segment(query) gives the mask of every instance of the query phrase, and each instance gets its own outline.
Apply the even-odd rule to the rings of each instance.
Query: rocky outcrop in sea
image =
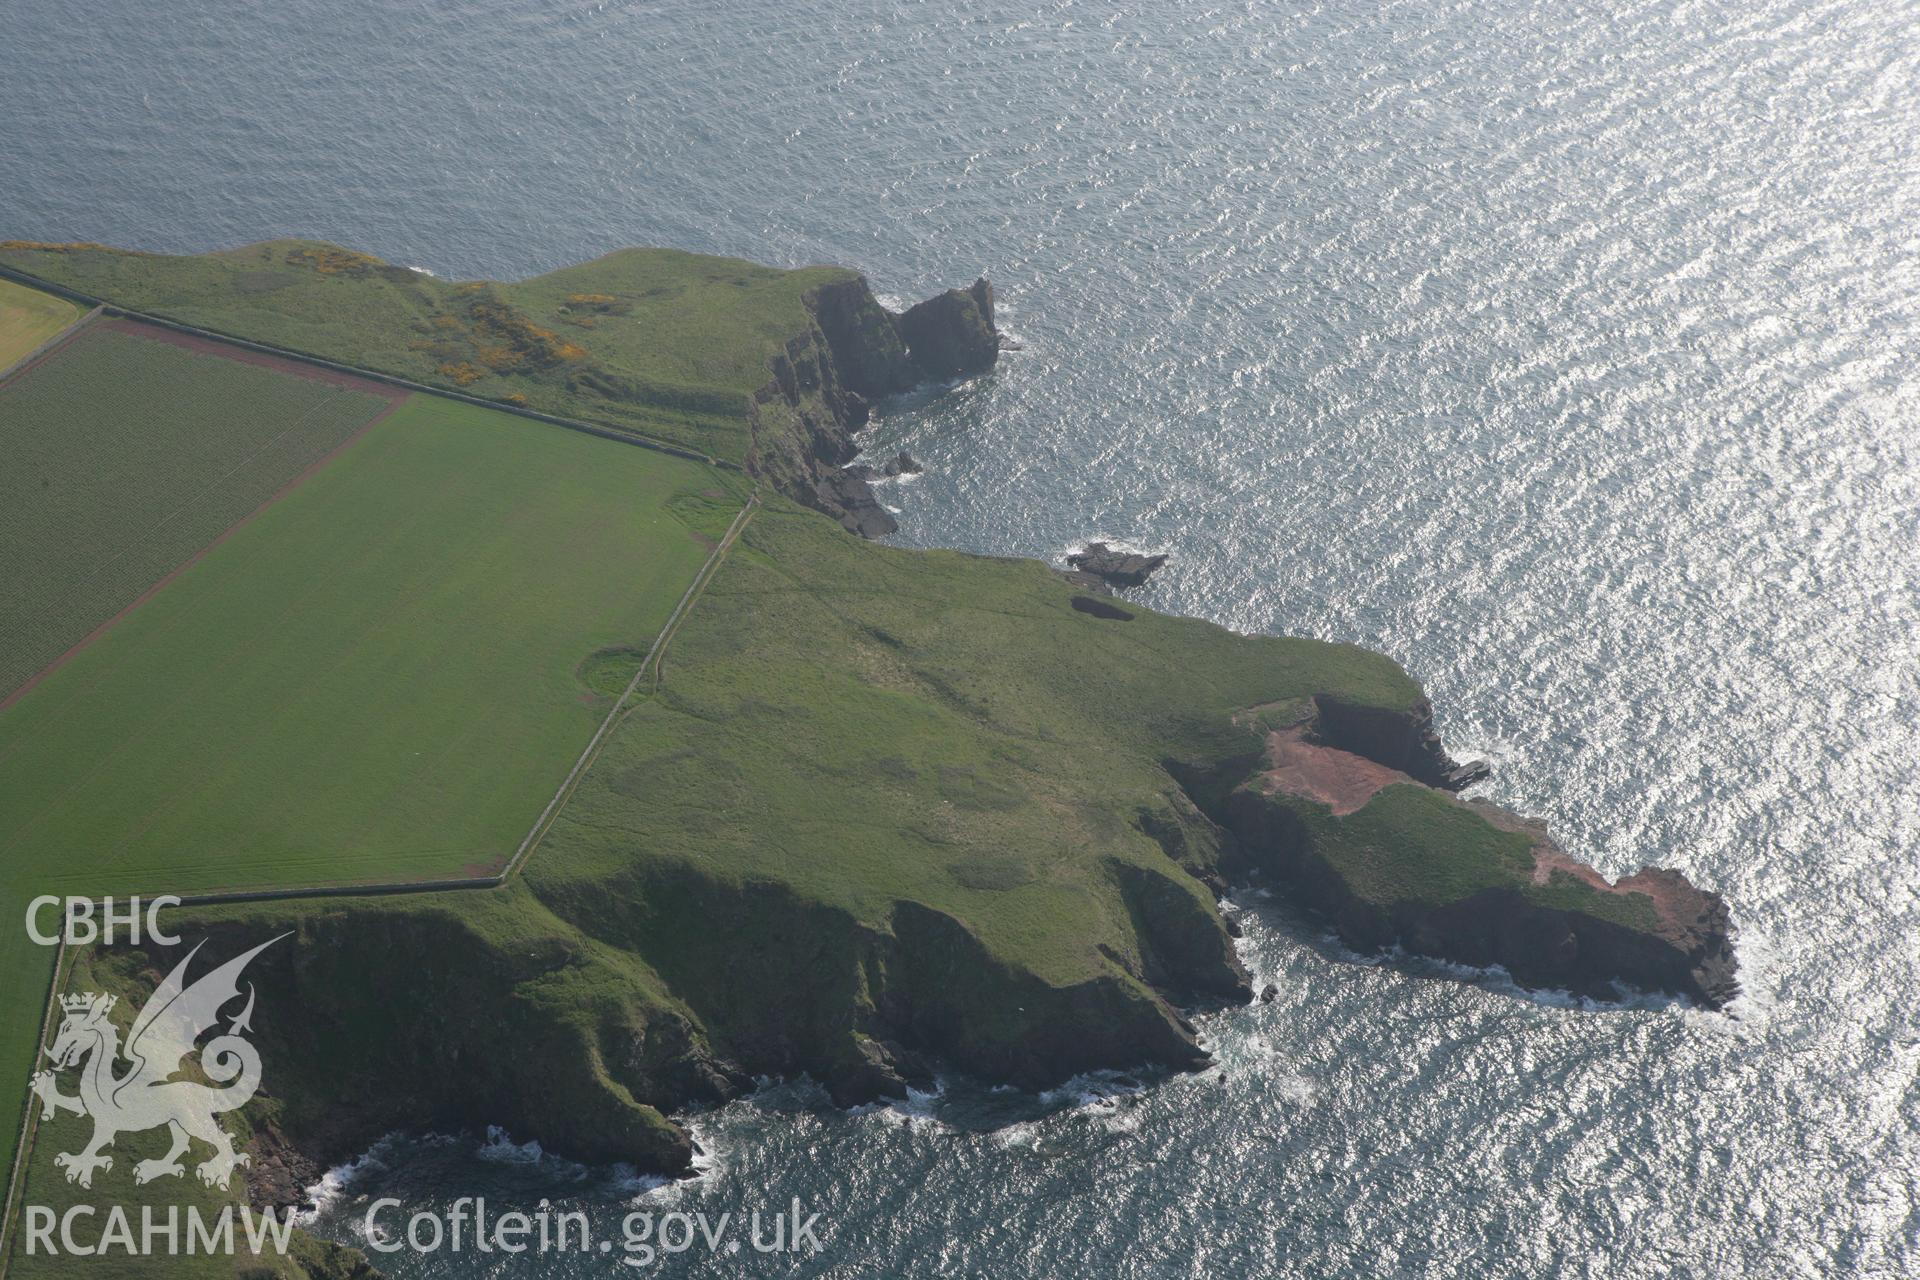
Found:
[[[919,471],[919,464],[903,453],[877,472],[850,464],[860,451],[852,438],[870,419],[872,402],[925,383],[973,376],[991,369],[1000,353],[991,283],[980,277],[968,290],[951,289],[897,315],[879,304],[862,276],[815,288],[804,300],[812,320],[807,333],[790,340],[770,365],[771,379],[754,396],[748,412],[754,439],[748,466],[790,497],[836,518],[848,530],[872,539],[897,531],[897,524],[871,491],[870,479]]]

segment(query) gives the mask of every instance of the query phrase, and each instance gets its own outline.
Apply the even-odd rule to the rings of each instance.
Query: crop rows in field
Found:
[[[194,349],[122,320],[85,330],[51,358],[0,386],[0,446],[9,462],[0,472],[0,698],[12,692],[344,442],[393,402],[373,384],[349,385]]]

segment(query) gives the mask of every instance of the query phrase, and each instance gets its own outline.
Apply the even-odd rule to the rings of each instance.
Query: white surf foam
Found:
[[[310,1207],[295,1211],[294,1220],[296,1225],[306,1225],[345,1199],[355,1184],[368,1174],[383,1171],[389,1167],[386,1161],[392,1150],[393,1135],[385,1135],[355,1159],[328,1169],[318,1182],[304,1189]]]
[[[1094,543],[1103,543],[1109,548],[1117,552],[1134,555],[1148,555],[1171,554],[1170,549],[1156,549],[1124,538],[1102,533],[1095,533],[1082,541],[1070,544],[1061,552],[1061,558],[1082,553]]]

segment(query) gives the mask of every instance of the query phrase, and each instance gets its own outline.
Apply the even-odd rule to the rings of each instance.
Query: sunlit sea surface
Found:
[[[1673,865],[1731,901],[1748,993],[1729,1017],[1653,1003],[1621,1010],[1520,994],[1496,978],[1356,961],[1281,903],[1247,899],[1247,961],[1278,1000],[1202,1019],[1221,1069],[1172,1080],[1088,1079],[1041,1099],[950,1080],[941,1095],[850,1116],[796,1082],[692,1122],[711,1156],[699,1181],[657,1188],[620,1170],[580,1170],[498,1135],[385,1144],[337,1192],[318,1226],[348,1241],[372,1196],[417,1208],[484,1193],[496,1209],[586,1206],[605,1227],[632,1211],[819,1211],[826,1253],[797,1262],[752,1252],[662,1256],[646,1274],[890,1276],[1909,1276],[1920,1272],[1920,866],[1920,8],[1910,0],[1748,0],[1742,3],[771,3],[12,3],[0,10],[0,234],[190,251],[292,233],[328,238],[450,276],[522,276],[634,243],[859,267],[895,301],[990,273],[1021,351],[976,385],[884,414],[873,447],[912,450],[930,471],[884,489],[909,543],[1051,557],[1094,535],[1174,554],[1143,600],[1234,626],[1349,640],[1387,651],[1427,683],[1451,747],[1495,760],[1491,796],[1548,819],[1569,849],[1611,873]],[[380,1261],[395,1277],[629,1275],[610,1257],[401,1254]]]

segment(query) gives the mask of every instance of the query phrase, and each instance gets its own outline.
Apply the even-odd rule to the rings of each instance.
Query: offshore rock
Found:
[[[951,289],[909,309],[899,318],[898,327],[917,372],[925,379],[936,380],[970,377],[991,369],[1000,354],[1000,338],[993,324],[993,295],[991,285],[981,277],[967,290]]]
[[[1111,585],[1126,588],[1142,586],[1150,575],[1167,563],[1168,555],[1144,555],[1119,551],[1102,542],[1088,544],[1082,551],[1068,555],[1067,561],[1075,570],[1092,575]]]
[[[897,317],[877,303],[864,277],[853,276],[815,288],[803,300],[812,320],[807,331],[792,338],[769,363],[770,380],[755,393],[747,411],[753,439],[748,470],[790,497],[837,520],[847,530],[871,539],[895,532],[898,525],[870,491],[870,479],[918,472],[921,466],[903,451],[879,472],[848,464],[860,453],[852,437],[869,422],[874,399],[901,393],[924,381],[964,376],[984,370],[997,358],[999,338],[992,325],[992,287],[982,278],[967,290],[951,290]]]
[[[907,452],[903,450],[878,468],[864,463],[856,463],[845,468],[846,473],[860,480],[870,482],[876,479],[895,478],[904,475],[922,474],[924,467]]]

